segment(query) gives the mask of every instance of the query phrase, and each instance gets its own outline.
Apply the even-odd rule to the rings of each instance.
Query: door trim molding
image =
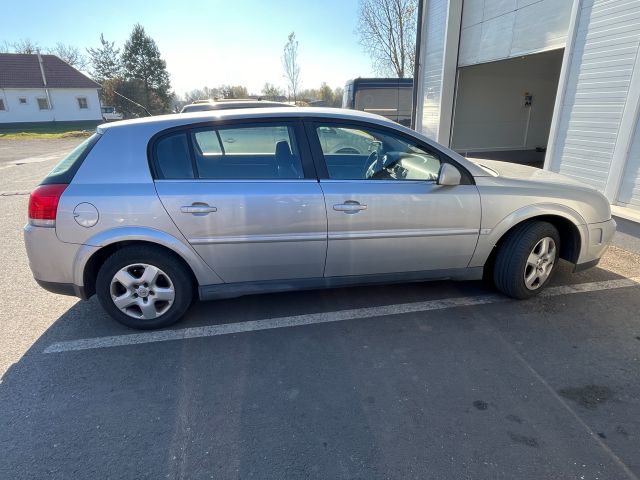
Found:
[[[228,236],[205,237],[189,238],[188,240],[190,244],[195,245],[220,244],[256,243],[269,243],[292,242],[321,241],[325,242],[327,238],[326,232],[319,232],[317,233],[274,234],[262,235]]]
[[[337,232],[328,234],[328,240],[343,240],[366,239],[379,239],[413,237],[455,236],[462,235],[480,235],[479,229],[467,228],[445,228],[443,229],[417,229],[395,230],[377,230],[349,232]]]

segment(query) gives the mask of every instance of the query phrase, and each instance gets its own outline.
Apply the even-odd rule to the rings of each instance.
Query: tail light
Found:
[[[58,203],[61,196],[68,184],[50,184],[48,185],[39,185],[30,195],[28,212],[29,224],[42,227],[55,227]]]

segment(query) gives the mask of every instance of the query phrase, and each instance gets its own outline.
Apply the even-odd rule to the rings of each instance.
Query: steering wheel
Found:
[[[377,172],[377,168],[379,161],[378,150],[373,150],[365,162],[364,175],[364,179],[371,179]]]

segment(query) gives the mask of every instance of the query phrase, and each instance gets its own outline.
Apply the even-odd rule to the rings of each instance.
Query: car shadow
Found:
[[[42,353],[50,344],[67,340],[138,333],[111,321],[94,298],[77,303],[57,320],[2,377],[0,384],[0,447],[5,458],[0,464],[0,478],[89,478],[114,476],[123,478],[196,477],[212,474],[220,478],[257,476],[261,478],[276,478],[264,474],[270,456],[286,467],[279,478],[350,477],[377,478],[382,445],[375,426],[390,405],[381,405],[371,388],[381,388],[380,396],[394,396],[387,385],[370,385],[361,378],[368,365],[357,363],[344,336],[350,333],[349,321],[324,331],[318,326],[309,326],[301,336],[299,329],[280,329],[255,335],[233,334],[213,338],[166,342],[160,350],[153,344],[49,354]],[[175,329],[376,306],[497,293],[485,283],[440,281],[257,295],[220,301],[196,303]],[[562,264],[552,282],[556,285],[623,278],[600,268],[575,275],[570,274],[570,265]],[[386,333],[372,329],[362,343],[384,346]],[[471,318],[459,319],[464,328],[470,328]]]

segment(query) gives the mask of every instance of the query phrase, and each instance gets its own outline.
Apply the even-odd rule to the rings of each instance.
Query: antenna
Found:
[[[144,106],[134,101],[120,93],[114,90],[113,91],[114,93],[119,96],[135,105],[139,107],[146,112],[148,116],[153,116]]]

